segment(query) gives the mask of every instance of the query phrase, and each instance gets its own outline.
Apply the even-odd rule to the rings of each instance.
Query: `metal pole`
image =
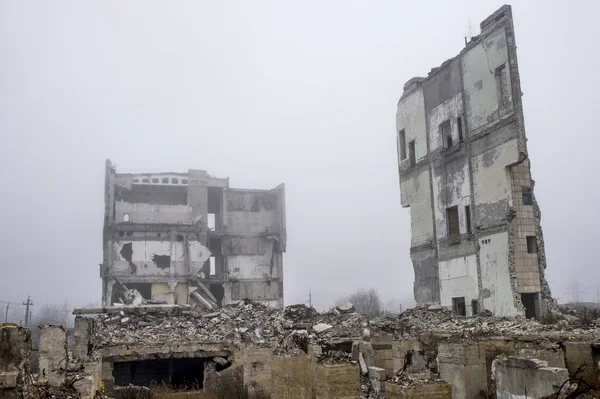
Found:
[[[8,312],[10,303],[8,302],[7,302],[5,314],[5,322],[8,322]]]

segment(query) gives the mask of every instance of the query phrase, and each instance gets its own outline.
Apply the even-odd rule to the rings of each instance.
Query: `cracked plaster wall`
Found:
[[[440,302],[442,306],[452,308],[452,298],[461,297],[465,297],[466,313],[467,316],[472,316],[472,311],[471,300],[479,300],[479,293],[477,269],[477,260],[475,254],[467,257],[457,258],[439,262],[440,296]]]
[[[473,167],[474,205],[475,225],[483,229],[497,226],[506,222],[509,209],[512,205],[512,192],[509,166],[519,161],[519,155],[517,145],[517,140],[512,140],[496,147],[492,148],[480,155],[473,157],[472,161]]]
[[[495,29],[475,46],[466,52],[461,58],[462,62],[464,92],[466,101],[466,113],[469,130],[474,131],[490,122],[499,109],[499,103],[496,79],[496,69],[505,64],[508,72],[509,67],[507,63],[508,58],[505,29]],[[510,77],[507,72],[508,84],[510,88]]]
[[[399,165],[402,170],[409,166],[409,154],[408,145],[411,141],[415,140],[415,157],[417,162],[423,159],[427,153],[426,125],[424,100],[422,88],[419,88],[408,94],[401,99],[399,103],[396,119],[397,132],[405,130],[406,155],[406,159],[402,160],[399,158]],[[400,143],[397,139],[398,153],[400,153]]]
[[[489,310],[495,315],[501,317],[523,315],[515,305],[513,289],[512,289],[508,255],[509,254],[508,241],[508,234],[505,232],[491,235],[479,239],[480,253],[480,262],[482,289],[481,295],[483,299],[483,308]]]
[[[401,180],[401,202],[403,207],[410,207],[411,225],[411,245],[412,247],[424,244],[434,239],[433,222],[433,217],[431,201],[430,180],[430,171],[426,168],[415,170],[409,174],[409,178]]]

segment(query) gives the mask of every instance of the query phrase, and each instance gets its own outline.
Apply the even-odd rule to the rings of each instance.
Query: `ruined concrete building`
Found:
[[[498,316],[525,315],[529,317],[540,316],[553,301],[544,276],[546,262],[539,209],[534,193],[527,148],[512,14],[510,6],[504,6],[480,23],[481,33],[471,39],[460,53],[432,70],[427,77],[414,77],[406,83],[397,109],[397,144],[402,207],[410,207],[412,236],[410,252],[415,274],[414,295],[418,304],[436,303],[467,316],[486,310]]]
[[[286,249],[285,199],[283,184],[271,190],[229,188],[229,179],[209,176],[206,171],[189,169],[187,173],[162,173],[118,174],[108,159],[106,165],[103,253],[104,257],[100,270],[102,281],[102,303],[107,306],[119,301],[125,289],[138,291],[145,300],[165,302],[171,304],[187,304],[192,297],[206,305],[206,298],[212,298],[220,307],[243,299],[251,299],[274,308],[283,308],[283,253]],[[196,291],[203,296],[191,295]]]

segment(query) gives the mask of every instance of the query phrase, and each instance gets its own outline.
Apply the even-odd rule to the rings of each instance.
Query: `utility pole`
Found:
[[[7,302],[5,314],[5,322],[8,322],[8,313],[10,302]]]
[[[30,321],[30,306],[34,305],[30,298],[29,294],[26,302],[23,302],[23,305],[26,305],[25,323],[25,327],[29,327]]]
[[[309,290],[309,307],[313,308],[312,307],[312,299],[311,290]]]

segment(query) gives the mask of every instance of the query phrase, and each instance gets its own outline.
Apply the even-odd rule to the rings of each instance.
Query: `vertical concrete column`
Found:
[[[114,280],[110,280],[106,282],[106,289],[105,296],[103,299],[103,306],[111,306],[112,304],[112,298],[113,288],[116,282]]]
[[[86,359],[90,354],[92,347],[91,339],[93,330],[93,319],[79,316],[75,320],[74,331],[74,335],[75,345],[73,353],[76,358],[80,360]]]
[[[67,331],[62,326],[44,325],[41,329],[39,349],[39,367],[40,371],[38,380],[41,382],[46,382],[51,386],[57,387],[61,385],[65,382],[68,363]]]

